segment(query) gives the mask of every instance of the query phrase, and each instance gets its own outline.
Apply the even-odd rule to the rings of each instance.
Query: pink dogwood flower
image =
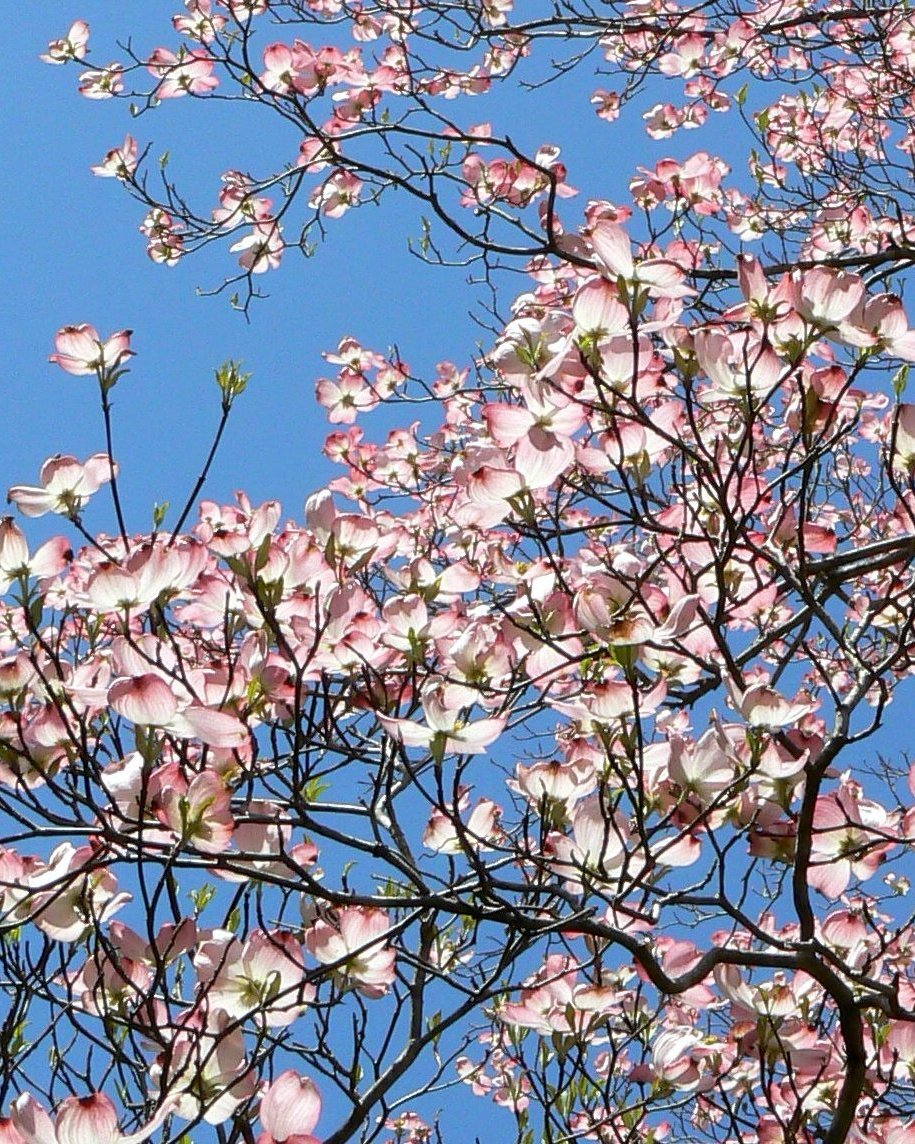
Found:
[[[844,892],[853,878],[864,880],[874,875],[881,864],[895,847],[898,834],[898,819],[877,802],[863,797],[860,784],[843,775],[839,791],[818,798],[814,812],[811,863],[808,873],[808,883],[830,898],[835,899]]]
[[[439,853],[450,854],[460,854],[468,847],[475,850],[491,849],[500,837],[499,821],[502,809],[489,798],[481,798],[470,814],[465,825],[460,822],[458,812],[469,806],[469,793],[462,792],[457,808],[446,812],[439,808],[434,808],[422,837],[423,845]]]
[[[210,1124],[219,1124],[226,1120],[242,1102],[250,1098],[256,1090],[256,1076],[245,1054],[244,1031],[223,1010],[207,1015],[195,1010],[179,1018],[176,1028],[168,1031],[172,1036],[169,1048],[156,1059],[151,1070],[153,1081],[167,1096],[176,1115],[187,1120],[202,1119]]]
[[[795,283],[793,304],[798,313],[808,321],[824,329],[834,328],[849,316],[862,300],[865,293],[865,285],[860,276],[826,267],[815,267],[800,274]]]
[[[580,340],[589,339],[597,343],[628,330],[630,321],[629,312],[619,299],[619,295],[614,285],[602,277],[596,276],[587,280],[577,291],[572,304],[572,314],[575,321],[576,333]]]
[[[669,259],[651,258],[634,260],[630,240],[624,229],[614,223],[601,220],[593,230],[590,237],[594,258],[599,271],[612,281],[623,280],[627,287],[645,289],[652,298],[678,298],[691,295],[696,292],[684,283],[685,274],[682,268]]]
[[[556,869],[572,890],[581,892],[583,880],[603,885],[617,881],[627,861],[626,847],[630,837],[628,825],[623,816],[606,808],[599,796],[592,795],[578,802],[571,814],[571,835],[554,835],[551,839]]]
[[[260,1103],[258,1115],[264,1130],[257,1138],[256,1144],[319,1144],[318,1139],[311,1134],[320,1116],[322,1103],[319,1091],[311,1080],[290,1069],[280,1074],[264,1092]]]
[[[663,1030],[656,1038],[652,1046],[652,1069],[654,1076],[665,1081],[679,1091],[702,1092],[714,1087],[720,1074],[722,1055],[727,1052],[728,1047],[725,1043],[713,1041],[704,1037],[700,1031],[690,1026],[681,1026]]]
[[[20,578],[35,577],[40,580],[51,577],[63,570],[72,555],[65,537],[56,537],[46,542],[30,555],[26,539],[11,517],[0,518],[0,594],[4,593]]]
[[[93,165],[90,169],[96,176],[106,178],[116,178],[122,181],[128,180],[136,170],[138,158],[138,147],[137,142],[130,134],[126,134],[122,144],[108,151],[100,163]]]
[[[446,684],[424,691],[421,701],[425,722],[419,723],[406,719],[379,715],[378,719],[391,735],[406,746],[425,747],[434,753],[438,751],[447,753],[476,754],[485,752],[486,748],[497,739],[504,729],[507,721],[506,717],[496,717],[467,722],[462,715],[463,709],[474,701],[475,695],[467,687]]]
[[[731,700],[733,705],[752,727],[771,729],[791,726],[813,711],[816,706],[815,702],[802,699],[791,701],[787,700],[773,688],[763,682],[755,682],[742,691],[728,678],[727,685]]]
[[[243,723],[235,715],[180,698],[162,677],[154,673],[144,674],[118,680],[109,688],[108,701],[114,711],[137,725],[157,727],[183,738],[197,738],[211,746],[235,749],[247,745],[249,734]]]
[[[525,406],[503,403],[491,403],[484,406],[482,412],[491,436],[500,448],[515,448],[514,465],[529,489],[547,488],[574,460],[572,437],[584,422],[584,414],[580,403],[562,400],[561,396],[541,386],[528,385],[524,390]]]
[[[179,762],[168,762],[154,771],[149,780],[149,793],[152,811],[161,824],[169,829],[180,842],[189,844],[203,853],[220,853],[229,846],[235,824],[230,809],[230,799],[223,780],[211,770],[194,775],[189,779],[183,774]]]
[[[555,954],[549,956],[540,972],[526,982],[519,1001],[504,1003],[497,1011],[498,1019],[508,1025],[536,1031],[540,1036],[551,1037],[558,1035],[587,1036],[594,1027],[606,1021],[610,1011],[620,1006],[617,990],[611,987],[602,987],[578,981],[577,967],[572,959]]]
[[[111,98],[123,91],[124,85],[123,77],[124,71],[123,67],[119,62],[115,61],[103,68],[88,70],[79,76],[78,92],[86,98],[94,100],[103,100]]]
[[[160,208],[153,208],[148,212],[139,228],[140,232],[148,238],[147,253],[151,260],[157,263],[170,266],[176,264],[184,252],[184,239],[180,225],[166,212]]]
[[[177,15],[172,18],[172,25],[176,31],[205,44],[211,42],[226,25],[227,18],[212,12],[211,0],[185,0],[186,16]]]
[[[116,332],[103,341],[94,327],[85,323],[62,327],[55,336],[55,353],[49,355],[48,361],[55,363],[66,372],[75,375],[89,375],[116,369],[128,358],[135,354],[130,348],[131,329]]]
[[[353,424],[359,413],[370,411],[378,405],[380,398],[377,389],[368,383],[362,374],[349,370],[341,370],[336,380],[321,378],[316,384],[316,396],[318,403],[328,411],[328,421],[333,424]]]
[[[282,1027],[290,1024],[305,1011],[305,1003],[314,996],[314,988],[305,986],[305,972],[300,945],[290,933],[279,931],[268,932],[254,931],[243,944],[231,931],[215,930],[209,940],[202,943],[193,959],[202,991],[210,1005],[228,1013],[230,1017],[242,1018],[251,1013],[259,1013],[267,1027]]]
[[[672,752],[670,764],[670,777],[679,788],[682,796],[695,807],[704,808],[734,782],[738,763],[735,751],[720,725],[716,721],[695,743],[690,750],[676,750]]]
[[[53,940],[67,943],[81,940],[91,928],[108,919],[131,900],[130,893],[117,891],[117,881],[113,873],[97,864],[95,851],[89,845],[76,848],[66,841],[54,849],[47,863],[41,863],[27,875],[30,896],[23,907],[39,929]]]
[[[285,246],[279,225],[276,221],[270,220],[255,224],[251,232],[230,247],[230,252],[239,254],[239,266],[253,274],[260,274],[279,267],[281,263]]]
[[[5,1137],[5,1144],[74,1144],[142,1144],[156,1131],[171,1110],[167,1102],[162,1105],[156,1115],[137,1133],[124,1134],[119,1131],[117,1112],[111,1100],[100,1092],[84,1097],[67,1097],[57,1108],[54,1123],[43,1106],[27,1092],[16,1099],[11,1106],[9,1122],[19,1139]]]
[[[112,479],[112,467],[117,473],[117,467],[113,466],[107,454],[96,453],[81,464],[73,456],[59,455],[46,460],[40,470],[40,487],[22,485],[12,486],[8,492],[8,501],[16,504],[22,514],[28,517],[39,517],[49,512],[69,516],[76,516],[102,484]]]
[[[838,337],[847,344],[879,350],[908,361],[915,361],[915,330],[909,328],[909,324],[901,301],[896,295],[885,293],[870,297],[864,296],[845,321],[840,325]]]
[[[152,52],[147,63],[147,70],[161,81],[156,89],[155,94],[158,99],[177,98],[188,94],[203,96],[218,86],[219,80],[213,75],[214,61],[205,49],[197,48],[188,51],[182,47],[177,54],[160,47]]]
[[[320,211],[329,218],[340,218],[349,208],[357,204],[363,183],[359,177],[350,171],[337,169],[323,185],[316,189],[309,200],[309,206]]]
[[[357,991],[369,998],[383,997],[395,977],[395,950],[384,941],[389,929],[388,919],[384,911],[355,905],[337,911],[334,922],[320,919],[305,934],[306,949],[322,964],[331,966],[343,985],[353,985]]]
[[[66,36],[62,38],[54,40],[49,43],[47,52],[39,57],[43,62],[56,65],[60,65],[70,61],[83,59],[87,54],[90,29],[86,21],[80,19],[73,22]]]

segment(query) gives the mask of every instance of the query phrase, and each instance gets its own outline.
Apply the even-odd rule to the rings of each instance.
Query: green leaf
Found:
[[[199,917],[208,904],[212,901],[216,894],[215,887],[209,883],[205,883],[200,888],[190,891],[188,895],[194,907],[195,917]]]
[[[225,400],[230,404],[245,391],[252,374],[241,372],[241,362],[228,360],[215,370],[216,382]]]
[[[36,629],[40,626],[44,610],[43,597],[38,596],[29,603],[29,617],[31,626]]]

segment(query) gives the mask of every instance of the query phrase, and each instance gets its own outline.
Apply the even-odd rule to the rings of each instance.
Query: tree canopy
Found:
[[[6,1005],[0,1053],[0,1144],[84,1144],[217,1139],[222,1144],[467,1141],[776,1144],[915,1143],[915,915],[910,904],[915,776],[903,749],[876,755],[867,742],[903,705],[915,661],[915,404],[904,400],[915,343],[904,300],[913,257],[915,13],[899,3],[435,0],[189,0],[153,50],[124,38],[118,62],[95,60],[84,20],[47,47],[46,61],[75,67],[83,97],[123,100],[143,126],[173,99],[233,101],[288,134],[289,150],[275,169],[251,170],[244,154],[202,203],[129,132],[93,169],[135,198],[149,257],[166,268],[212,245],[226,252],[225,296],[250,313],[279,264],[334,238],[342,216],[401,197],[415,204],[414,252],[437,272],[474,278],[483,348],[421,376],[398,353],[342,336],[314,393],[330,425],[323,452],[340,473],[287,519],[277,502],[200,500],[228,418],[243,417],[247,374],[230,360],[215,371],[222,419],[187,503],[139,531],[121,507],[110,395],[133,363],[131,332],[61,327],[50,361],[97,388],[105,441],[87,461],[57,454],[8,496],[22,518],[59,514],[62,534],[40,544],[11,517],[0,523],[0,977]],[[562,139],[527,144],[526,99],[561,99],[570,140],[589,139],[628,173],[626,201],[579,195]],[[91,525],[89,500],[111,493],[108,531]],[[684,155],[640,162],[646,136]]]

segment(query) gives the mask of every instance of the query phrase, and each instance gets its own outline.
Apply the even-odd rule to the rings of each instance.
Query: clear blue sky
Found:
[[[374,210],[355,212],[331,227],[331,242],[308,262],[293,253],[281,270],[261,282],[272,298],[253,307],[250,325],[221,298],[199,298],[195,288],[216,286],[235,265],[225,246],[170,269],[152,264],[137,228],[143,213],[114,180],[99,179],[88,171],[129,129],[156,157],[168,149],[174,178],[197,194],[197,205],[214,206],[221,171],[294,155],[297,145],[264,116],[244,118],[244,108],[175,101],[132,123],[125,103],[88,101],[76,93],[77,66],[51,67],[37,60],[50,38],[63,35],[76,15],[88,19],[100,60],[122,57],[114,41],[130,32],[138,51],[177,44],[169,19],[181,4],[151,0],[122,6],[101,0],[34,5],[11,23],[3,105],[0,114],[6,155],[1,198],[5,218],[4,273],[8,288],[2,321],[6,356],[4,417],[9,430],[0,446],[0,484],[33,483],[42,459],[58,451],[84,456],[104,446],[92,379],[69,377],[45,361],[59,325],[88,321],[103,333],[126,326],[135,329],[133,372],[115,390],[115,448],[133,528],[145,527],[153,500],[182,500],[202,462],[219,407],[212,369],[225,358],[242,359],[255,378],[239,405],[209,486],[212,495],[223,497],[242,486],[255,498],[280,497],[288,514],[300,515],[302,498],[331,473],[318,454],[327,426],[313,402],[314,379],[325,372],[320,354],[349,332],[382,351],[395,342],[413,367],[429,371],[445,355],[470,360],[476,335],[465,315],[461,272],[437,272],[421,266],[404,248],[405,220]],[[99,506],[88,518],[89,527],[111,523]]]
[[[88,170],[130,130],[154,157],[170,152],[169,173],[202,209],[215,205],[220,172],[233,167],[264,172],[294,156],[299,139],[268,116],[237,105],[177,99],[132,122],[125,102],[85,100],[75,92],[80,66],[50,67],[37,59],[50,39],[64,35],[76,16],[91,23],[93,59],[105,62],[124,57],[116,42],[130,36],[138,54],[179,42],[169,20],[182,6],[169,0],[114,5],[110,0],[54,0],[29,6],[7,28],[5,86],[0,118],[7,159],[0,196],[5,217],[4,268],[7,285],[3,327],[7,358],[4,412],[9,431],[0,447],[0,487],[35,481],[41,460],[58,451],[84,456],[104,446],[92,380],[68,377],[46,362],[57,327],[86,320],[104,333],[123,327],[135,329],[133,370],[115,392],[115,446],[131,528],[145,529],[153,501],[182,502],[202,461],[219,410],[211,371],[225,358],[241,359],[255,377],[236,412],[207,492],[220,499],[242,486],[255,498],[279,497],[287,514],[299,516],[303,497],[332,473],[318,453],[327,427],[313,400],[314,379],[325,372],[319,353],[350,333],[382,352],[394,343],[416,372],[429,376],[442,357],[469,365],[482,332],[465,316],[475,294],[465,286],[466,271],[426,268],[406,251],[406,235],[420,230],[406,203],[356,211],[329,225],[329,241],[311,261],[291,253],[280,271],[260,278],[272,298],[253,307],[250,326],[222,298],[198,298],[196,287],[213,288],[235,265],[224,245],[170,269],[150,263],[137,228],[143,213],[114,180],[98,179]],[[583,194],[562,208],[569,225],[577,225],[588,196],[624,198],[628,177],[640,164],[710,145],[695,131],[680,139],[654,145],[637,129],[624,136],[597,121],[587,101],[592,82],[581,76],[571,85],[513,97],[500,116],[489,100],[478,100],[465,111],[469,123],[492,117],[524,145],[557,141]],[[110,515],[101,499],[86,519],[90,528],[111,527]]]

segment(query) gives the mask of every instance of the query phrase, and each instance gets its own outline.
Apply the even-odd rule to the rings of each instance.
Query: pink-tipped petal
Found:
[[[149,673],[130,679],[119,680],[108,691],[108,701],[118,714],[136,724],[160,726],[169,722],[177,714],[178,702],[168,685],[160,676]]]

